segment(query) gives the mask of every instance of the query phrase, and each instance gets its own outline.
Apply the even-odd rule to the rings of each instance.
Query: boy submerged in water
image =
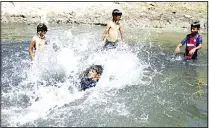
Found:
[[[45,34],[46,34],[48,28],[47,27],[44,23],[39,23],[41,24],[38,24],[37,28],[37,32],[36,34],[32,39],[30,43],[29,50],[29,55],[31,56],[32,60],[33,62],[34,60],[33,48],[34,48],[39,51],[46,45],[46,38]]]
[[[197,59],[197,51],[202,48],[202,37],[198,32],[200,28],[200,24],[197,22],[195,22],[191,24],[191,33],[186,36],[181,42],[181,43],[178,44],[175,50],[175,52],[180,52],[180,48],[185,44],[186,44],[186,48],[185,51],[184,56],[186,60],[195,59]]]
[[[93,65],[85,71],[82,78],[81,79],[80,83],[81,87],[81,90],[86,90],[86,89],[91,87],[95,87],[100,78],[100,77],[103,72],[103,67],[100,65]]]
[[[114,9],[112,13],[113,18],[112,20],[107,22],[107,25],[105,30],[102,36],[102,40],[104,40],[106,36],[106,34],[108,34],[106,40],[106,44],[105,42],[104,48],[108,48],[109,46],[113,48],[116,48],[116,44],[118,41],[117,42],[118,34],[118,29],[120,32],[122,41],[124,41],[124,28],[123,23],[121,23],[119,22],[122,15],[122,12],[120,10],[116,9]]]

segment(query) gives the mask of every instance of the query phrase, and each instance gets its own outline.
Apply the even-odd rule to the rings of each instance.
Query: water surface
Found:
[[[114,127],[119,126],[132,126],[163,127],[167,126],[174,127],[207,127],[207,58],[206,35],[204,34],[203,48],[199,52],[199,57],[198,61],[183,61],[183,48],[180,54],[174,54],[174,50],[178,42],[183,39],[187,32],[152,30],[147,29],[140,31],[136,29],[126,29],[126,43],[119,45],[117,49],[106,51],[101,50],[103,43],[100,39],[105,27],[98,26],[80,25],[76,26],[64,25],[57,26],[53,25],[49,26],[50,30],[47,34],[50,39],[50,43],[40,55],[37,55],[40,61],[32,65],[28,52],[29,43],[36,30],[36,26],[21,24],[2,25],[2,43],[1,47],[2,63],[2,126],[37,126],[41,127],[48,126],[63,126],[68,127],[77,126],[87,126],[91,127],[95,126],[110,126]],[[92,64],[100,64],[104,66],[104,72],[97,86],[84,92],[79,92],[77,89],[79,81],[79,74]]]

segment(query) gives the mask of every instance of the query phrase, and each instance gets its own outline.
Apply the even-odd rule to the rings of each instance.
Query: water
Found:
[[[50,31],[47,33],[50,38],[50,43],[46,46],[44,51],[37,56],[38,61],[32,65],[28,52],[29,41],[35,31],[35,27],[25,25],[9,26],[4,25],[2,32],[2,44],[1,48],[2,52],[2,115],[2,126],[37,126],[41,127],[48,126],[63,126],[68,127],[77,126],[87,126],[91,127],[95,126],[110,126],[114,127],[119,126],[132,126],[163,127],[167,126],[174,127],[195,127],[207,126],[207,54],[206,50],[199,51],[199,60],[195,62],[191,61],[182,61],[182,54],[172,54],[176,44],[165,44],[158,40],[150,39],[157,34],[150,31],[140,32],[128,29],[126,35],[127,37],[126,44],[119,45],[117,49],[106,51],[102,51],[103,42],[99,40],[104,29],[103,27],[95,26],[50,26]],[[104,71],[98,85],[94,88],[89,89],[83,92],[78,91],[79,82],[78,78],[82,71],[89,67],[92,64],[99,64],[104,66]],[[12,27],[16,29],[10,31]],[[22,35],[16,34],[18,31]],[[137,36],[139,34],[144,36]]]

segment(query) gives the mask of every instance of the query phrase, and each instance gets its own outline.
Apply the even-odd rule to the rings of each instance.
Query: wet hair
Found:
[[[41,32],[40,31],[42,32],[47,31],[45,32],[49,31],[46,29],[48,29],[46,25],[43,23],[39,23],[37,27],[37,32]]]
[[[84,71],[80,76],[81,77],[88,76],[89,72],[91,69],[95,70],[97,74],[101,75],[103,72],[103,67],[100,65],[93,65],[91,66]]]
[[[191,30],[194,26],[195,27],[199,29],[200,27],[200,23],[198,22],[193,22],[191,25]]]
[[[103,67],[100,65],[93,65],[89,68],[94,70],[98,73],[96,74],[100,74],[100,76],[103,72]]]
[[[112,16],[121,16],[122,14],[122,12],[118,9],[114,9],[112,12]]]

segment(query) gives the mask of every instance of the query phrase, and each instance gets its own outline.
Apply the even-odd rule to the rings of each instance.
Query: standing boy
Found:
[[[104,40],[106,36],[106,41],[104,46],[105,48],[110,46],[114,48],[116,48],[116,46],[118,35],[118,29],[120,32],[122,41],[124,41],[124,28],[123,23],[119,22],[122,15],[122,12],[120,10],[116,9],[114,9],[112,13],[113,18],[112,20],[107,22],[107,25],[105,30],[102,36],[102,40]]]
[[[195,22],[191,24],[191,33],[186,36],[181,42],[181,43],[178,44],[175,50],[175,52],[180,52],[180,48],[185,44],[186,44],[186,48],[185,51],[184,56],[186,60],[195,59],[197,59],[197,51],[202,48],[202,37],[198,32],[200,28],[200,24],[197,22]]]
[[[38,24],[37,28],[37,32],[32,39],[30,43],[29,50],[29,55],[31,56],[32,60],[33,62],[34,60],[33,48],[34,48],[38,51],[40,51],[46,44],[46,37],[45,35],[47,31],[47,26],[43,23],[39,23],[41,24]]]

